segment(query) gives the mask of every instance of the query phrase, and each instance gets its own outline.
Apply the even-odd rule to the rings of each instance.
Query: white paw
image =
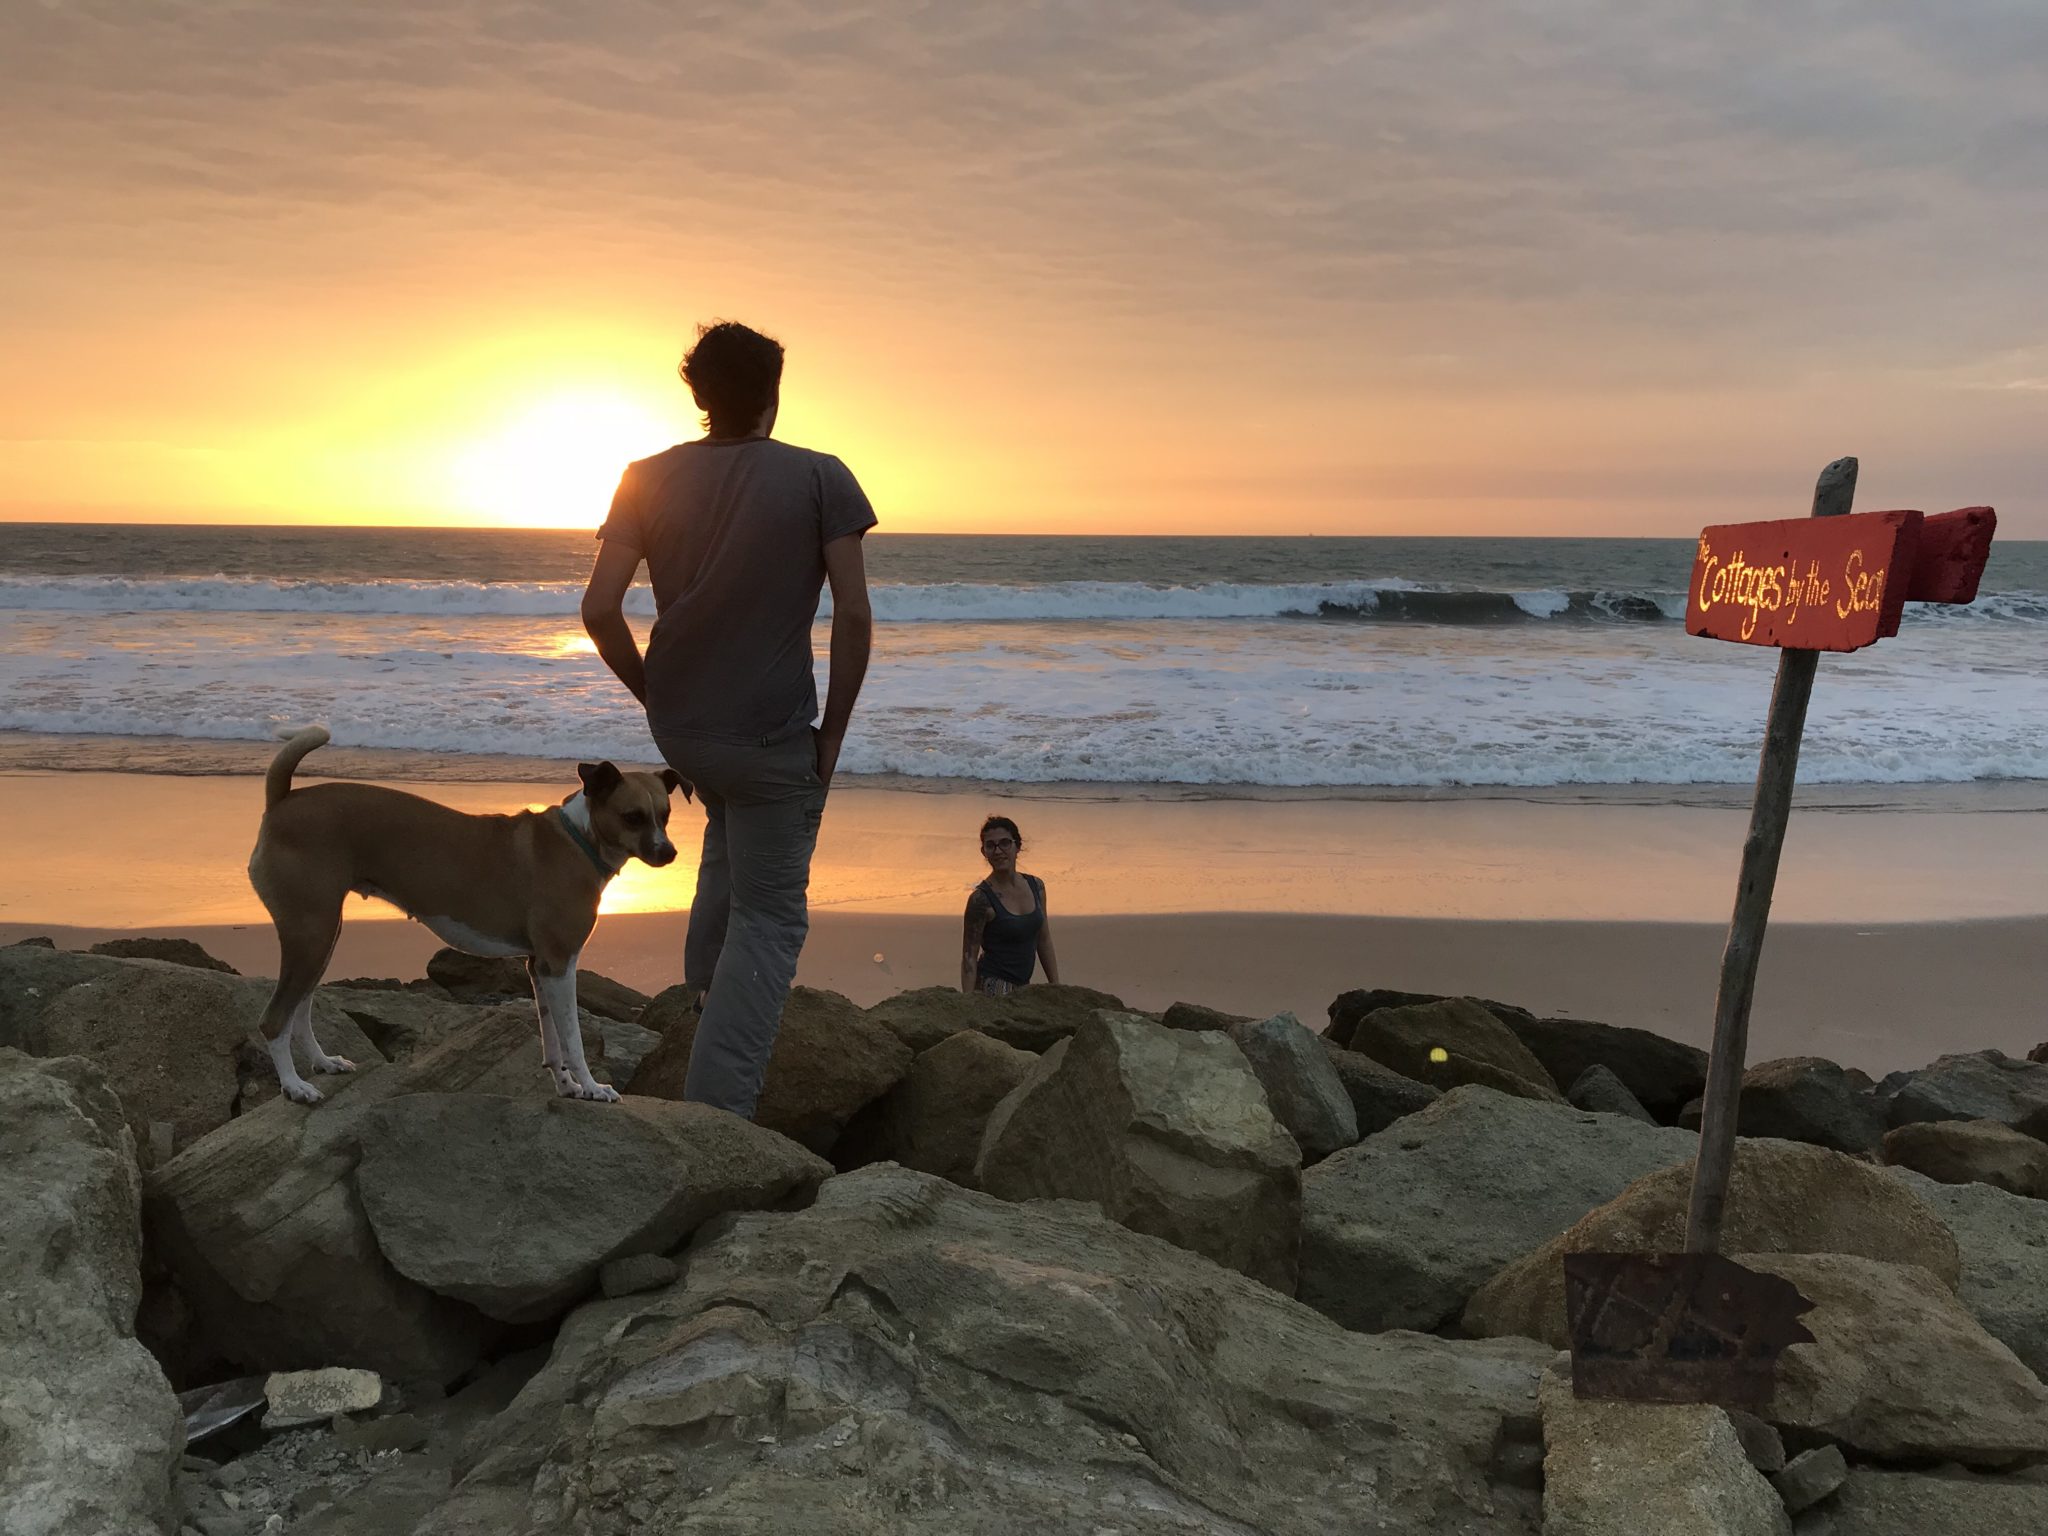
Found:
[[[281,1082],[281,1093],[294,1102],[310,1105],[322,1102],[325,1096],[309,1083],[300,1079]]]
[[[610,1086],[591,1081],[577,1085],[577,1097],[588,1101],[603,1102],[617,1102],[621,1096]]]
[[[320,1054],[313,1057],[311,1061],[311,1069],[316,1073],[346,1074],[355,1072],[356,1067],[352,1060]]]

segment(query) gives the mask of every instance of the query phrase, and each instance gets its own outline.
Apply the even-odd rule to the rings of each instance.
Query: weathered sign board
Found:
[[[1850,515],[1858,461],[1846,457],[1822,470],[1808,519],[1716,526],[1702,531],[1691,577],[1686,622],[1690,635],[1778,648],[1780,657],[1717,998],[1714,1031],[1685,1240],[1686,1256],[1717,1255],[1735,1145],[1736,1118],[1755,980],[1789,813],[1803,726],[1820,651],[1855,651],[1897,633],[1905,602],[1973,602],[1997,524],[1993,509],[1977,506],[1932,517],[1913,510]],[[1571,1315],[1575,1389],[1585,1395],[1733,1402],[1765,1389],[1777,1350],[1796,1340],[1800,1297],[1728,1261],[1685,1263],[1680,1255],[1601,1255],[1602,1264],[1565,1272],[1580,1302]]]
[[[1687,628],[1692,635],[1788,649],[1851,652],[1896,634],[1905,602],[1968,603],[1974,599],[1995,527],[1995,512],[1976,506],[1930,518],[1917,511],[1892,511],[1708,527],[1700,536],[1688,595]]]

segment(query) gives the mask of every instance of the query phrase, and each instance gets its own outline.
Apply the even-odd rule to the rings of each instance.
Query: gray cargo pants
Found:
[[[752,1118],[808,927],[807,884],[826,792],[816,772],[815,732],[804,727],[784,738],[739,742],[688,735],[656,738],[665,761],[692,783],[707,815],[698,880],[685,947],[684,980],[704,998],[685,1078],[684,1098]]]

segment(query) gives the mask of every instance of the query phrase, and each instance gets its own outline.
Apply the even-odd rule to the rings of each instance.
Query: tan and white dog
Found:
[[[691,789],[676,772],[624,773],[609,762],[578,765],[583,789],[549,810],[472,816],[405,792],[370,784],[328,783],[293,789],[291,777],[302,759],[330,740],[327,730],[313,727],[291,733],[266,773],[266,809],[249,866],[250,880],[276,925],[281,950],[277,984],[260,1021],[285,1096],[310,1105],[323,1097],[295,1067],[290,1043],[296,1035],[314,1073],[352,1072],[354,1063],[324,1053],[312,1032],[312,999],[338,938],[345,900],[351,893],[382,898],[408,913],[453,948],[487,957],[526,956],[539,1018],[543,1058],[560,1096],[610,1101],[619,1095],[592,1077],[583,1050],[576,997],[577,958],[595,924],[600,898],[611,877],[633,856],[660,867],[673,861],[677,851],[667,835],[671,792]]]

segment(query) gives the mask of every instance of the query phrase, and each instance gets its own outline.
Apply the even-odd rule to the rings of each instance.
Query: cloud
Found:
[[[23,273],[0,311],[50,324],[144,287],[214,306],[366,271],[581,273],[600,291],[630,274],[707,273],[748,293],[800,287],[851,311],[936,316],[956,331],[982,317],[1020,353],[1089,355],[1112,376],[1222,369],[1252,391],[1297,384],[1337,393],[1744,387],[1853,369],[1936,372],[2048,336],[2048,306],[2032,259],[2048,234],[2048,12],[2031,0],[1698,6],[1676,0],[1479,3],[921,3],[499,4],[484,0],[51,0],[0,19],[0,131],[17,150],[0,173],[0,230]]]

